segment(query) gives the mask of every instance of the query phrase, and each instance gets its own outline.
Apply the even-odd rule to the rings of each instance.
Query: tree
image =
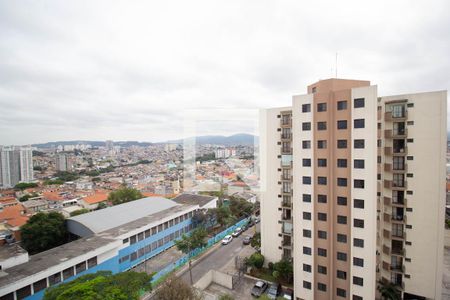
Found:
[[[219,300],[233,300],[235,299],[232,295],[228,294],[223,294],[219,296]]]
[[[231,216],[231,212],[229,207],[224,205],[218,207],[215,211],[217,219],[217,222],[222,226],[224,226],[228,224]]]
[[[58,285],[47,290],[44,295],[43,300],[67,300],[71,299],[80,300],[84,299],[93,300],[99,300],[103,299],[112,300],[137,300],[142,290],[147,291],[151,290],[151,276],[144,273],[128,272],[119,273],[114,275],[109,271],[100,271],[96,273],[84,275],[72,281]]]
[[[27,194],[19,198],[19,201],[22,202],[28,201],[30,198],[37,197],[40,195],[36,193],[30,193],[32,194]]]
[[[293,278],[293,265],[291,261],[284,259],[283,259],[278,262],[274,264],[274,272],[278,272],[279,276],[279,278],[283,279],[286,283],[291,283],[291,282]]]
[[[65,221],[64,216],[56,212],[44,213],[40,212],[30,218],[26,224],[21,227],[21,231],[22,243],[25,249],[31,254],[35,254],[55,247],[64,244],[67,240],[68,234],[64,223]]]
[[[258,253],[253,253],[250,257],[246,259],[246,264],[249,266],[254,267],[258,269],[260,269],[263,267],[265,258],[264,257],[262,254]]]
[[[103,209],[108,207],[108,205],[104,202],[100,202],[95,210],[98,210]]]
[[[242,198],[230,197],[230,205],[229,205],[232,216],[233,215],[238,219],[246,216],[250,216],[252,214],[253,210],[253,204],[249,202]]]
[[[144,198],[144,197],[141,192],[133,188],[123,187],[119,189],[110,193],[107,199],[113,203],[113,205],[116,205],[132,201],[139,199]]]
[[[65,182],[69,181],[73,181],[78,179],[79,177],[80,176],[76,173],[71,172],[67,171],[58,171],[55,176],[59,179]]]
[[[377,288],[381,295],[383,299],[390,300],[400,300],[401,298],[400,293],[396,286],[393,283],[380,280],[378,284]]]
[[[258,233],[256,233],[253,237],[251,241],[251,246],[255,248],[260,248],[261,246],[261,235],[258,231]]]
[[[194,288],[190,286],[181,279],[173,275],[166,279],[161,287],[156,291],[155,296],[156,300],[199,300],[203,298]]]
[[[22,191],[29,188],[34,188],[38,186],[38,184],[36,183],[30,183],[23,182],[16,184],[14,188],[19,190],[23,190]]]
[[[82,209],[76,210],[70,213],[71,218],[72,217],[83,214],[90,212],[89,211],[89,210],[84,208]]]
[[[188,235],[183,234],[182,238],[179,240],[175,240],[175,244],[179,250],[186,254],[190,254],[194,249],[203,247],[207,244],[206,240],[207,234],[206,230],[203,228],[196,228]],[[190,280],[192,286],[193,284],[192,273],[191,258],[189,258],[189,266]]]

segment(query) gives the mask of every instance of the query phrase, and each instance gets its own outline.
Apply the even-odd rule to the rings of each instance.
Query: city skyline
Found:
[[[289,3],[283,6],[248,3],[231,3],[215,6],[211,3],[178,3],[175,11],[172,4],[124,3],[91,2],[57,3],[44,1],[23,5],[11,2],[0,3],[0,57],[2,64],[0,71],[0,106],[3,112],[0,124],[0,140],[2,144],[28,144],[46,141],[80,139],[142,140],[161,141],[179,138],[186,110],[211,108],[250,109],[288,105],[291,94],[302,94],[307,83],[335,76],[335,57],[338,52],[338,78],[368,78],[379,87],[380,95],[448,89],[450,85],[448,51],[449,20],[445,12],[449,10],[449,2],[436,0],[431,4],[381,1],[364,8],[355,0],[344,7],[337,3]],[[224,128],[220,123],[205,128],[199,134],[230,134],[240,132],[253,132],[253,128],[239,121]],[[319,13],[321,26],[316,26]]]

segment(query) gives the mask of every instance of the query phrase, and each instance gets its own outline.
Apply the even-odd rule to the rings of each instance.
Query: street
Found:
[[[220,245],[218,249],[214,251],[200,261],[192,269],[192,274],[194,283],[200,279],[207,272],[212,269],[219,270],[224,266],[232,259],[236,256],[246,247],[251,247],[250,245],[246,246],[242,244],[243,237],[246,235],[254,235],[254,227],[252,227],[238,237],[233,239],[231,243],[227,245]],[[184,281],[190,284],[190,277],[188,269],[181,277]]]

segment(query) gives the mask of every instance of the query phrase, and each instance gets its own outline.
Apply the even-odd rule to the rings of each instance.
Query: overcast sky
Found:
[[[254,131],[253,110],[258,108],[290,105],[292,94],[304,94],[308,84],[334,76],[335,55],[338,51],[338,77],[370,80],[379,87],[379,95],[450,89],[450,0],[346,1],[232,1],[8,1],[0,0],[0,144],[20,144],[75,139],[159,141],[182,137],[186,110],[195,110],[230,113],[219,114],[218,119],[229,120],[234,108],[249,109],[249,121],[212,122],[210,126],[200,126],[198,134],[229,134]]]

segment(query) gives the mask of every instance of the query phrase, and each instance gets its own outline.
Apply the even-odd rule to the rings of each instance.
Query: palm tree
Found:
[[[392,282],[380,280],[378,283],[378,287],[377,288],[380,293],[382,297],[382,299],[389,300],[400,300],[401,296],[400,292],[397,288]]]

